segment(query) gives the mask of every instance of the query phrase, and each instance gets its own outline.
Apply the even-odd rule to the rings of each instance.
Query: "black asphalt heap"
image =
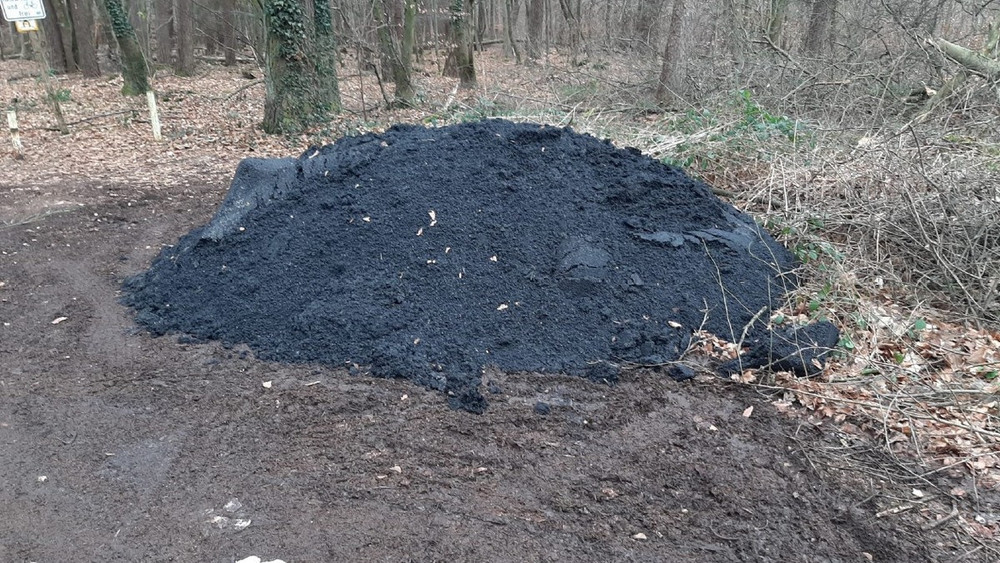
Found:
[[[124,302],[137,309],[136,320],[156,335],[170,332],[249,345],[259,357],[271,360],[369,366],[375,375],[406,378],[453,395],[452,405],[476,411],[485,407],[478,389],[482,367],[491,364],[508,371],[564,372],[612,380],[622,362],[661,363],[677,359],[698,326],[728,339],[739,339],[755,315],[760,326],[791,285],[792,256],[744,214],[716,198],[705,185],[638,152],[565,129],[495,120],[438,128],[399,125],[384,133],[345,138],[329,146],[311,149],[297,159],[243,161],[213,222],[188,234],[162,252],[149,270],[126,281]],[[759,339],[767,335],[755,328],[748,336]]]

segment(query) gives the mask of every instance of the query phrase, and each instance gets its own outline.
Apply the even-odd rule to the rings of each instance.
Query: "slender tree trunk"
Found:
[[[574,13],[572,0],[559,0],[560,7],[568,27],[569,40],[571,53],[570,65],[576,65],[578,62],[579,51],[581,40],[581,24],[578,13]]]
[[[175,21],[174,16],[173,0],[154,0],[155,10],[155,20],[156,60],[159,65],[170,65],[172,62],[173,44],[173,26]]]
[[[175,14],[177,57],[174,67],[175,74],[182,76],[193,76],[195,66],[194,51],[194,23],[193,0],[175,0]]]
[[[123,68],[122,72],[124,80],[122,91],[123,95],[144,95],[150,88],[148,78],[146,61],[128,17],[120,0],[104,0],[115,37],[120,49]]]
[[[63,73],[71,71],[70,65],[66,58],[66,52],[63,47],[62,42],[62,33],[60,27],[59,14],[56,10],[51,0],[44,0],[44,7],[48,17],[39,22],[41,27],[47,38],[46,45],[46,55],[48,59],[51,70],[56,73]]]
[[[141,50],[144,55],[150,52],[150,43],[149,30],[147,4],[149,0],[122,0],[127,3],[126,6],[129,19]]]
[[[658,103],[667,104],[675,100],[680,90],[683,78],[682,74],[683,54],[683,34],[684,18],[686,9],[685,0],[674,0],[669,27],[667,31],[667,39],[663,55],[663,62],[655,96]]]
[[[412,78],[412,74],[417,6],[417,0],[403,0],[404,4],[402,39],[400,56],[401,60],[401,75],[396,78],[396,99],[407,105],[413,105],[414,90]]]
[[[201,14],[197,15],[198,22],[199,34],[204,44],[204,53],[206,57],[214,57],[222,43],[222,29],[220,21],[220,0],[211,0],[206,6],[202,6]]]
[[[224,53],[224,66],[233,66],[236,64],[237,52],[237,31],[235,15],[236,15],[236,0],[222,0],[221,4],[222,18],[222,37]]]
[[[461,88],[473,88],[476,84],[476,75],[472,47],[473,35],[472,24],[473,0],[452,0],[450,5],[451,25],[451,30],[453,38],[453,47],[449,58],[453,60],[454,68],[459,79]]]
[[[93,0],[69,0],[69,6],[73,21],[73,33],[74,51],[79,69],[86,77],[97,77],[101,75],[94,34],[94,27]]]
[[[527,55],[529,60],[535,61],[540,58],[544,29],[545,0],[527,0],[526,10],[527,30]]]
[[[106,71],[117,74],[121,69],[122,65],[119,56],[120,52],[114,32],[114,28],[106,4],[103,0],[94,0],[95,16],[100,34],[100,37],[107,46],[106,55],[106,59],[102,61]],[[100,57],[101,51],[98,51]]]
[[[58,45],[63,49],[63,54],[62,58],[65,63],[65,68],[66,72],[75,72],[79,69],[76,59],[74,49],[74,39],[73,22],[68,7],[67,0],[49,0],[53,11],[49,12],[50,16],[57,25],[59,35],[57,39]]]
[[[642,43],[642,49],[648,52],[656,51],[656,47],[658,43],[657,30],[657,24],[662,6],[662,2],[657,0],[640,0],[638,6],[635,19],[635,38]]]
[[[402,45],[398,47],[390,28],[390,17],[382,0],[373,0],[373,14],[377,29],[382,58],[386,65],[383,69],[383,74],[391,74],[395,87],[396,103],[408,106],[413,104],[413,88],[411,80],[412,34],[412,21],[415,14],[415,0],[405,0],[403,21],[404,20]],[[407,18],[411,21],[409,33],[409,45],[407,45]]]
[[[768,38],[775,46],[781,46],[783,28],[789,0],[770,0],[766,33]]]
[[[830,42],[832,24],[837,6],[837,0],[813,0],[809,22],[803,44],[803,50],[807,53],[814,56],[820,54]]]
[[[521,54],[515,38],[515,31],[519,10],[519,0],[505,0],[505,20],[504,24],[506,40],[509,46],[517,64],[522,64],[522,59]]]

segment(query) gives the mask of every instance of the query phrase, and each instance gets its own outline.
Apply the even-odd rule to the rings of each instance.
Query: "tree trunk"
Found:
[[[59,21],[59,15],[51,0],[44,0],[44,7],[48,17],[39,22],[40,25],[47,38],[45,42],[46,54],[51,70],[56,73],[64,73],[75,70],[75,65],[71,65],[71,61],[68,61],[66,57],[66,51],[63,47],[61,26],[64,24]],[[72,53],[71,47],[69,52]]]
[[[155,8],[155,18],[156,62],[160,65],[170,65],[172,62],[173,44],[173,33],[172,33],[174,21],[173,0],[154,0]]]
[[[574,14],[572,0],[559,0],[559,4],[564,17],[567,23],[568,29],[571,54],[570,61],[571,65],[577,65],[580,45],[582,36],[581,24],[578,12]]]
[[[837,0],[813,0],[810,17],[803,44],[803,51],[813,56],[818,55],[830,44],[832,25],[837,6]]]
[[[264,0],[259,6],[262,11],[266,38],[265,61],[266,92],[263,127],[266,133],[299,133],[312,123],[324,120],[330,112],[341,110],[336,75],[336,52],[329,7],[324,0],[320,0],[307,12],[305,2],[286,0]]]
[[[123,0],[127,2],[126,8],[130,23],[133,27],[133,32],[140,48],[143,54],[150,53],[150,44],[148,18],[148,14],[146,8],[146,3],[150,0]]]
[[[404,4],[402,41],[401,48],[401,75],[396,78],[396,99],[408,105],[413,105],[414,90],[412,79],[412,73],[415,33],[415,27],[417,8],[417,0],[403,0]]]
[[[80,71],[87,77],[100,77],[100,71],[94,34],[95,25],[92,0],[69,0],[68,4],[73,22],[73,51]]]
[[[529,60],[535,61],[540,58],[544,29],[545,0],[527,0],[526,10],[527,36],[527,55]]]
[[[395,96],[397,105],[412,106],[413,98],[413,89],[411,79],[412,38],[412,24],[415,14],[415,0],[405,0],[403,20],[404,24],[402,45],[397,45],[394,35],[391,31],[390,24],[390,17],[386,6],[382,0],[373,0],[373,15],[377,29],[382,59],[386,65],[383,69],[383,74],[390,74],[395,85]],[[406,24],[407,18],[411,22],[409,33],[410,37],[408,46],[406,37],[407,33]]]
[[[1000,78],[1000,60],[990,58],[980,53],[952,43],[940,38],[929,39],[932,44],[940,50],[949,58],[971,71],[982,75],[991,80]]]
[[[520,50],[518,47],[514,33],[519,13],[519,0],[505,0],[505,17],[504,24],[506,41],[507,41],[517,64],[521,64],[522,60]]]
[[[195,66],[194,51],[194,25],[193,0],[175,0],[175,15],[177,56],[174,67],[175,74],[182,76],[193,76]]]
[[[57,25],[59,35],[58,42],[63,51],[63,57],[66,72],[75,72],[79,70],[75,55],[74,42],[74,24],[69,9],[67,0],[50,0],[53,11],[49,16]]]
[[[768,39],[776,46],[781,46],[782,32],[786,15],[789,0],[770,0],[768,18],[766,32]]]
[[[110,74],[119,74],[122,68],[120,57],[120,52],[114,32],[114,28],[106,4],[103,0],[93,0],[93,4],[96,26],[95,34],[98,35],[98,58],[103,70]],[[102,41],[106,49],[101,48]]]
[[[126,96],[143,95],[150,89],[147,72],[146,60],[140,47],[134,30],[131,25],[127,14],[120,0],[104,0],[115,37],[120,49],[123,68],[122,72],[124,81],[122,92]]]
[[[640,0],[636,14],[635,21],[635,36],[642,44],[643,51],[650,52],[655,51],[658,43],[657,30],[657,24],[662,6],[662,2],[655,0]]]
[[[224,53],[224,66],[233,66],[236,64],[237,52],[237,32],[235,15],[236,15],[236,0],[222,0],[221,4],[222,18],[222,37]]]
[[[452,50],[449,56],[456,75],[460,79],[460,88],[473,88],[476,84],[476,75],[472,49],[473,31],[471,27],[473,0],[452,0],[449,8],[451,17],[450,22],[453,43]],[[446,64],[446,69],[450,65]]]
[[[686,9],[685,0],[674,0],[663,56],[663,62],[655,96],[656,100],[661,104],[667,104],[675,100],[680,92],[683,79],[682,65],[684,60],[683,45],[683,36],[684,18]]]

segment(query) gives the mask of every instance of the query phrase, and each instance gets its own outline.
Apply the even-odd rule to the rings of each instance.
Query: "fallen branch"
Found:
[[[944,39],[938,38],[932,38],[927,40],[949,58],[971,71],[990,79],[996,79],[1000,78],[1000,60],[992,59],[980,53],[952,43]]]

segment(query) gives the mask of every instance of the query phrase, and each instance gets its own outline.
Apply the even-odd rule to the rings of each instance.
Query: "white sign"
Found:
[[[42,0],[0,0],[0,8],[2,8],[3,16],[6,20],[12,22],[26,20],[37,20],[44,19],[46,15],[44,5]]]

